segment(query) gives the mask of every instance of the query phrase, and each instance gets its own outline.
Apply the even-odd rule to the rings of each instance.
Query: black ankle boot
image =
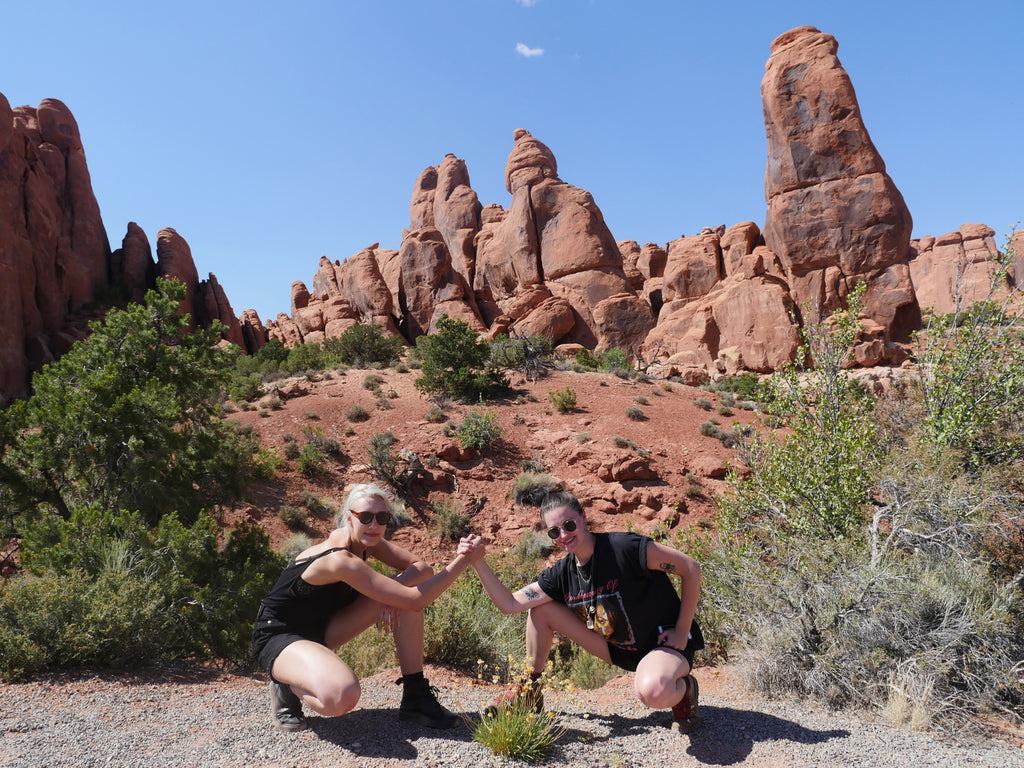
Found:
[[[302,712],[302,704],[300,699],[288,686],[272,680],[270,684],[271,704],[271,710],[274,723],[281,730],[291,732],[301,731],[309,728],[308,723]]]
[[[404,683],[402,700],[399,711],[399,720],[409,721],[437,729],[445,729],[452,728],[458,725],[460,718],[441,705],[437,700],[433,689],[425,679],[419,678],[413,680],[401,679],[397,682]]]

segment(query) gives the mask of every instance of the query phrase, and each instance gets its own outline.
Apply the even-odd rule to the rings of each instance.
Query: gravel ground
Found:
[[[0,766],[7,768],[59,768],[63,766],[234,767],[286,768],[291,766],[385,768],[401,766],[442,766],[456,768],[517,765],[496,757],[471,740],[468,726],[442,733],[396,720],[400,691],[393,672],[364,680],[360,708],[340,718],[311,717],[311,730],[287,735],[269,726],[269,699],[265,679],[184,668],[140,673],[64,674],[24,684],[0,686]],[[626,768],[646,766],[856,766],[860,768],[907,766],[1014,768],[1024,766],[1024,751],[1019,740],[949,742],[931,735],[895,728],[866,716],[825,711],[806,701],[768,701],[743,693],[733,673],[698,668],[702,686],[700,727],[687,737],[669,729],[670,713],[648,710],[634,699],[628,674],[597,691],[576,692],[571,701],[549,701],[550,708],[564,711],[565,734],[544,765]],[[470,716],[498,691],[494,686],[478,685],[447,670],[430,667],[426,671],[447,707]]]

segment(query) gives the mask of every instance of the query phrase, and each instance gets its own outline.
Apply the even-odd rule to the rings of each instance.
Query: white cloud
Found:
[[[524,57],[528,58],[540,56],[544,53],[544,49],[540,48],[531,48],[521,42],[516,44],[516,51]]]

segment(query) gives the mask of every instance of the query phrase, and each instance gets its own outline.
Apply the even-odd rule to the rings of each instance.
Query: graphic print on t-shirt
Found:
[[[624,607],[621,596],[617,590],[619,579],[614,579],[596,590],[582,591],[576,594],[567,595],[566,604],[582,621],[590,626],[612,644],[628,649],[637,648],[637,640]]]

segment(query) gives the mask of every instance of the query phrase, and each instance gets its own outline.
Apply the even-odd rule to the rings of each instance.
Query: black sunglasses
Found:
[[[375,517],[378,525],[385,526],[391,521],[391,513],[386,511],[376,513],[368,511],[361,512],[355,513],[361,524],[368,526]]]
[[[577,525],[576,521],[571,519],[566,521],[562,524],[561,531],[558,526],[554,526],[548,529],[547,534],[551,540],[556,540],[560,536],[562,531],[569,533],[573,532],[577,529]]]

